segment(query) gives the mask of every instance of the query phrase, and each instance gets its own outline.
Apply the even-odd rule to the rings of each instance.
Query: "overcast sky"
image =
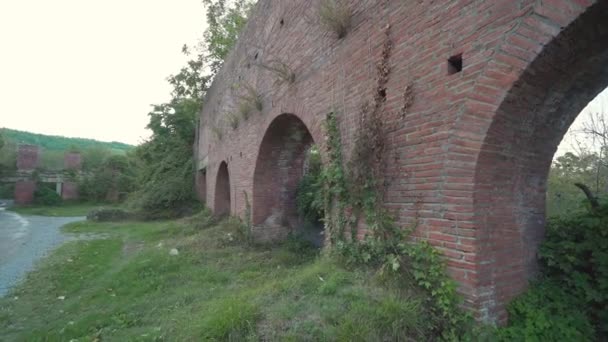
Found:
[[[200,0],[1,0],[0,6],[0,126],[39,133],[119,141],[136,144],[149,135],[145,129],[150,104],[168,101],[171,89],[165,80],[168,75],[177,72],[187,59],[180,53],[183,43],[197,43],[205,27],[205,12]]]

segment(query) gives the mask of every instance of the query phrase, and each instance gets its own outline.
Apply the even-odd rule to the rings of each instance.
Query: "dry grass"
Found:
[[[289,83],[294,83],[296,76],[293,70],[285,63],[279,60],[275,59],[270,61],[266,63],[259,64],[259,66],[265,69],[274,73],[281,81]]]
[[[339,39],[344,38],[350,29],[351,23],[352,13],[345,0],[322,0],[319,12],[319,17],[322,24],[330,30],[336,33]]]

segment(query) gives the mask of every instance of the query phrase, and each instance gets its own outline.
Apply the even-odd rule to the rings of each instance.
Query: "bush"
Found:
[[[87,220],[91,221],[100,222],[111,222],[122,221],[131,219],[135,218],[135,214],[119,209],[107,209],[103,208],[101,209],[97,209],[92,211],[87,214]]]
[[[319,223],[324,216],[323,180],[322,177],[322,164],[320,154],[316,146],[312,146],[309,150],[307,156],[308,168],[305,174],[299,182],[296,194],[296,203],[300,216],[311,223]]]
[[[34,199],[33,203],[36,205],[55,206],[62,204],[63,200],[60,195],[57,194],[56,191],[44,185],[39,184],[34,194]]]
[[[0,198],[6,199],[9,198],[13,198],[14,196],[14,184],[6,183],[8,184],[0,184]]]

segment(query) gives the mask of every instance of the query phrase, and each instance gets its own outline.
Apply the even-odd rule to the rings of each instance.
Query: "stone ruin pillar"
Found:
[[[40,159],[40,150],[38,146],[32,145],[23,145],[19,145],[17,155],[17,173],[25,177],[19,179],[15,184],[15,189],[14,196],[16,205],[23,205],[32,204],[34,197],[34,193],[36,189],[36,180],[31,179],[31,175],[35,169],[39,167]]]
[[[79,198],[78,185],[75,178],[72,176],[76,176],[81,170],[82,168],[82,155],[78,152],[66,152],[64,156],[64,168],[66,172],[65,178],[62,186],[61,195],[63,200],[75,200]]]

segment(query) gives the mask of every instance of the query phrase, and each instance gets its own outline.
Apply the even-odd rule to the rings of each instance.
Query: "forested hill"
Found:
[[[40,134],[4,128],[0,128],[0,132],[8,142],[15,144],[31,144],[40,146],[48,151],[64,151],[75,147],[81,150],[96,147],[107,148],[115,152],[125,152],[133,148],[134,146],[119,142],[104,142],[96,140],[83,138],[73,138],[58,136]]]

